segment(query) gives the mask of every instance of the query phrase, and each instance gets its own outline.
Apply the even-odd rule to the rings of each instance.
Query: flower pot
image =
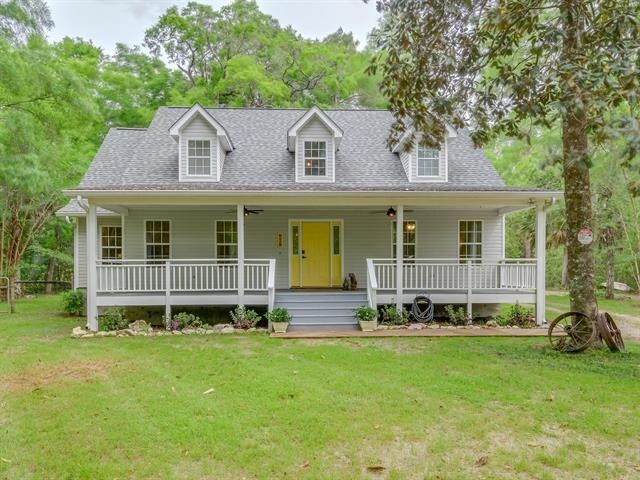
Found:
[[[377,320],[365,321],[360,320],[359,323],[361,330],[365,332],[371,332],[376,330],[377,324]]]
[[[289,323],[287,322],[273,322],[271,323],[274,333],[286,333]]]

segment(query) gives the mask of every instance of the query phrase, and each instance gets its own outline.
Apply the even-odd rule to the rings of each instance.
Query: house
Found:
[[[437,304],[465,304],[469,313],[485,304],[522,302],[536,305],[538,323],[544,322],[545,209],[561,193],[507,187],[481,151],[474,148],[467,131],[448,129],[439,149],[424,147],[418,139],[408,144],[409,133],[391,149],[385,145],[393,117],[387,110],[359,110],[212,108],[160,107],[148,128],[111,128],[78,188],[64,191],[72,200],[57,214],[75,218],[75,288],[87,288],[87,327],[97,330],[99,308],[110,306],[162,306],[170,316],[172,309],[187,306],[245,305],[289,308],[294,317],[291,329],[354,328],[352,309],[357,305],[409,304],[418,293],[426,293]],[[536,259],[505,259],[505,214],[529,208],[536,209],[537,248]],[[359,289],[347,292],[340,291],[346,274],[354,273]]]

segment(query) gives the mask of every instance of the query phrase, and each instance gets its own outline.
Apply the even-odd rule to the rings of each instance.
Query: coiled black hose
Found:
[[[412,317],[416,322],[423,323],[429,322],[433,321],[434,313],[434,306],[432,301],[426,295],[420,295],[415,297],[412,305],[411,312]]]

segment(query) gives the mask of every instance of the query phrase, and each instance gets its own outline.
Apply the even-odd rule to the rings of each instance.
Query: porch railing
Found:
[[[495,261],[484,261],[477,263],[455,259],[407,259],[403,264],[402,280],[404,290],[421,290],[425,291],[446,290],[536,290],[536,259],[506,259]],[[396,290],[396,264],[395,259],[367,259],[368,281],[368,290]]]
[[[239,265],[237,260],[198,259],[193,260],[174,259],[170,260],[105,260],[97,262],[97,293],[132,293],[175,292],[226,292],[238,290],[238,273]],[[275,288],[275,259],[247,259],[244,263],[244,291],[249,292],[267,291]]]

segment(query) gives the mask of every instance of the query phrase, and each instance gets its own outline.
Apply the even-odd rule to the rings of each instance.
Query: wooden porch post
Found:
[[[237,204],[237,240],[238,244],[237,247],[238,271],[237,275],[238,289],[238,304],[243,307],[244,304],[244,293],[245,277],[244,273],[245,255],[244,214],[244,204]]]
[[[96,205],[89,202],[87,213],[86,229],[87,249],[87,289],[86,293],[87,327],[89,330],[98,331],[97,287],[97,224]]]
[[[396,209],[396,307],[398,312],[401,312],[403,307],[403,254],[404,250],[403,246],[404,220],[404,209],[403,205],[398,205]]]
[[[543,202],[537,204],[536,209],[536,322],[539,326],[545,323],[545,315],[546,303],[545,298],[546,288],[545,275],[546,253],[546,212]]]

